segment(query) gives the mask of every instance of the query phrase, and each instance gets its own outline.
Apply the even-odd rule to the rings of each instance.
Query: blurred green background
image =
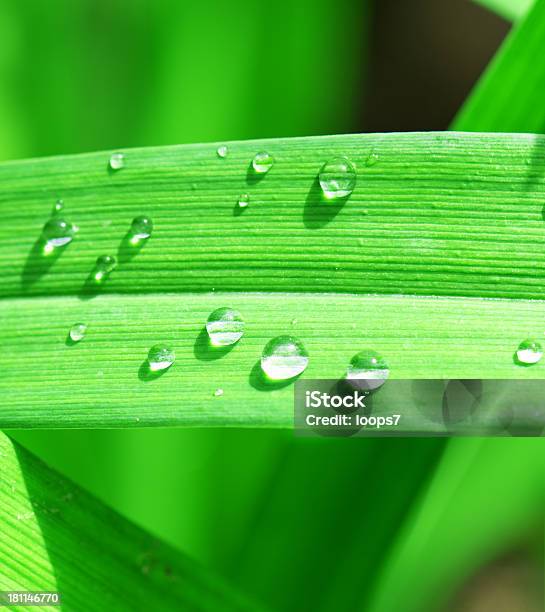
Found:
[[[338,439],[295,439],[291,431],[213,430],[170,430],[17,432],[15,437],[45,460],[133,520],[217,570],[274,610],[463,611],[530,612],[541,609],[543,570],[543,456],[540,440]],[[253,138],[386,130],[445,129],[509,29],[507,22],[468,2],[338,0],[335,4],[322,0],[189,3],[169,0],[0,0],[0,156],[2,160],[122,147]]]

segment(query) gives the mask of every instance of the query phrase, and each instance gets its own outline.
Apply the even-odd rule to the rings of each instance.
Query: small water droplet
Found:
[[[263,174],[268,172],[272,168],[274,161],[273,156],[267,152],[258,152],[254,157],[252,163],[253,168],[256,173]]]
[[[63,219],[54,217],[45,223],[42,232],[42,237],[45,243],[45,251],[50,252],[55,248],[65,246],[73,240],[74,236],[78,229],[77,227]]]
[[[74,342],[78,342],[82,340],[85,336],[87,329],[87,325],[83,323],[75,323],[71,328],[69,332],[70,339]]]
[[[206,328],[212,345],[218,347],[231,345],[237,342],[242,336],[244,332],[244,321],[238,311],[227,307],[223,307],[213,311],[209,316],[206,324]]]
[[[272,380],[284,380],[292,378],[300,374],[307,368],[309,360],[308,353],[300,340],[292,336],[285,335],[276,337],[269,341],[263,350],[261,361],[261,367],[266,376]]]
[[[222,158],[226,158],[228,154],[228,147],[225,145],[223,145],[218,147],[216,152],[217,152],[218,157]]]
[[[244,208],[248,206],[249,202],[249,198],[250,199],[248,194],[241,194],[239,197],[238,201],[238,205],[240,208]]]
[[[130,235],[131,233],[131,242],[134,246],[144,240],[146,240],[151,236],[153,229],[153,222],[149,217],[145,216],[140,216],[135,218],[134,218],[131,224]]]
[[[296,325],[298,323],[298,319],[297,318],[293,318],[291,321],[292,326],[293,325]]]
[[[319,182],[325,197],[328,199],[338,199],[347,197],[353,192],[356,182],[356,170],[354,165],[345,157],[337,157],[330,160],[323,165],[319,174]]]
[[[371,151],[366,160],[365,164],[369,167],[373,166],[377,164],[379,160],[379,156],[375,151]]]
[[[219,388],[214,391],[214,396],[218,397],[223,395],[224,394],[224,390],[221,388]]]
[[[527,339],[520,343],[516,353],[517,359],[521,364],[529,365],[534,364],[540,361],[543,355],[543,349],[541,344],[537,341],[533,339]]]
[[[390,372],[389,367],[385,359],[375,351],[369,350],[358,352],[351,360],[346,375],[346,379],[352,381],[354,385],[362,389],[375,389],[383,385],[386,381]]]
[[[167,369],[167,368],[171,367],[175,360],[175,354],[173,350],[167,346],[158,344],[153,346],[148,353],[148,362],[150,371],[155,372]]]
[[[116,152],[111,154],[109,162],[110,168],[115,171],[119,170],[123,168],[125,163],[124,158],[124,153]]]
[[[117,261],[115,257],[108,255],[104,255],[97,258],[95,266],[93,273],[94,279],[98,282],[102,281],[105,278],[114,270],[117,265]]]
[[[57,200],[53,208],[53,214],[56,214],[60,212],[64,209],[64,205],[63,200],[59,199],[60,200]]]

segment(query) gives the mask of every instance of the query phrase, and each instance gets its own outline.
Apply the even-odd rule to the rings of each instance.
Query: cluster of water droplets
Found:
[[[273,381],[290,380],[302,374],[309,365],[309,354],[301,340],[291,335],[280,335],[269,340],[263,349],[260,361],[261,370],[266,379]],[[325,162],[318,173],[318,179],[325,201],[340,201],[349,197],[356,187],[357,173],[354,163],[344,156],[336,156]],[[352,385],[365,390],[374,390],[383,385],[389,377],[390,369],[386,360],[374,350],[364,350],[354,355],[348,366],[345,378]],[[233,308],[221,307],[210,313],[205,326],[212,349],[219,349],[235,345],[244,335],[245,323],[240,313]],[[61,248],[71,242],[78,228],[59,215],[65,209],[62,200],[58,200],[54,207],[52,216],[44,226],[42,236],[48,249]],[[150,372],[161,372],[171,367],[175,361],[175,352],[169,345],[157,344],[150,348],[146,359]],[[543,348],[537,340],[527,339],[520,344],[516,352],[517,362],[522,365],[530,365],[539,362],[543,355]],[[145,215],[133,218],[129,232],[131,244],[137,245],[149,239],[153,231],[153,221]],[[110,255],[102,255],[97,260],[92,274],[96,282],[102,282],[117,266],[117,259]],[[251,162],[251,168],[256,175],[266,175],[274,165],[274,157],[266,150],[255,154]],[[68,332],[73,343],[79,342],[86,336],[87,324],[77,322]],[[126,166],[123,152],[111,153],[109,161],[110,170],[117,172]],[[379,162],[379,155],[372,149],[364,162],[370,168]],[[243,192],[238,199],[238,208],[246,208],[251,200],[249,194]],[[227,145],[220,145],[216,151],[218,158],[225,159],[229,152]],[[218,387],[212,394],[217,397],[222,396],[225,390]],[[298,321],[293,318],[292,326]]]
[[[79,228],[65,217],[65,206],[62,199],[57,199],[52,208],[51,215],[44,225],[42,229],[38,243],[43,247],[43,255],[47,256],[54,252],[60,253],[62,249],[72,242]],[[131,246],[138,247],[151,237],[153,230],[153,222],[149,216],[137,216],[132,220],[128,234]],[[98,257],[90,274],[90,279],[98,284],[103,282],[117,266],[117,258],[109,254],[105,254]],[[117,171],[123,168],[125,163],[124,153],[117,152],[110,155],[109,162],[110,170]],[[77,342],[82,338],[76,339],[70,334],[73,342]]]

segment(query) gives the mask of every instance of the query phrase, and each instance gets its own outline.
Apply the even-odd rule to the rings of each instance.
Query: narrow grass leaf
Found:
[[[526,132],[543,133],[545,129],[545,57],[542,51],[545,38],[545,0],[536,0],[535,4],[513,29],[458,114],[453,124],[454,130],[510,132]]]
[[[343,376],[354,351],[370,347],[388,357],[394,377],[456,376],[519,378],[542,377],[541,367],[521,368],[513,362],[513,352],[528,333],[541,334],[541,300],[545,298],[544,265],[545,138],[529,135],[433,133],[348,136],[233,143],[228,159],[217,158],[214,144],[126,151],[124,169],[109,173],[107,153],[2,164],[1,168],[3,224],[0,228],[0,310],[3,322],[0,389],[6,400],[0,419],[1,427],[84,427],[162,425],[290,425],[292,417],[292,387],[264,381],[258,364],[262,350],[268,339],[288,332],[301,338],[311,356],[307,377]],[[356,188],[348,200],[337,205],[322,200],[316,177],[325,159],[345,153],[359,169]],[[53,260],[36,248],[44,221],[49,217],[54,194],[64,196],[66,217],[81,228],[72,242]],[[211,311],[224,305],[238,309],[246,321],[245,335],[230,351],[210,348],[204,324]],[[148,349],[157,344],[170,345],[177,361],[159,377],[147,376]],[[153,236],[140,248],[132,250],[125,237],[133,217],[146,213],[154,222]],[[98,285],[89,276],[98,255],[116,254],[120,265]],[[276,158],[272,170],[257,180],[247,168],[254,154],[265,148]],[[88,326],[84,340],[75,344],[68,339],[69,328],[80,321]],[[252,192],[252,205],[240,216],[235,201],[242,188]],[[379,156],[379,163],[365,165],[371,152]]]
[[[61,593],[63,609],[82,610],[186,609],[197,610],[256,610],[255,604],[251,604],[217,577],[183,555],[126,520],[78,487],[51,470],[37,458],[0,433],[0,456],[2,463],[0,474],[0,591],[57,591]]]

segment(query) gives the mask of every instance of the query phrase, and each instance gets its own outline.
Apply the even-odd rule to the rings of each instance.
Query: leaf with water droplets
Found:
[[[545,171],[545,138],[540,135],[455,133],[443,134],[372,134],[228,143],[229,154],[220,160],[208,144],[126,151],[128,162],[119,175],[107,167],[108,152],[0,164],[5,206],[0,232],[1,392],[6,401],[0,414],[0,427],[84,427],[212,425],[292,426],[293,419],[293,379],[269,385],[260,360],[268,340],[295,333],[309,356],[304,376],[319,378],[344,377],[355,353],[372,350],[387,360],[390,378],[438,377],[535,378],[542,376],[542,362],[524,369],[513,358],[524,337],[542,337],[542,304],[545,299],[541,238],[544,230],[542,176]],[[75,241],[44,256],[42,229],[57,197],[66,200],[66,217],[82,226]],[[325,202],[319,176],[325,163],[343,157],[359,172],[349,197]],[[149,376],[148,350],[159,341],[176,353],[176,366],[161,376]],[[227,322],[224,330],[230,343],[214,345],[206,325],[211,312],[227,307],[244,316]],[[253,167],[256,150],[274,154],[273,171],[260,176]],[[91,328],[78,348],[66,341],[69,329],[80,320]],[[242,193],[252,200],[251,210],[241,216],[237,202]],[[366,161],[372,151],[381,157],[371,168]],[[92,277],[98,257],[101,278]],[[214,394],[215,388],[225,390],[220,403]],[[129,243],[136,234],[145,248]],[[517,250],[524,239],[524,253]]]

